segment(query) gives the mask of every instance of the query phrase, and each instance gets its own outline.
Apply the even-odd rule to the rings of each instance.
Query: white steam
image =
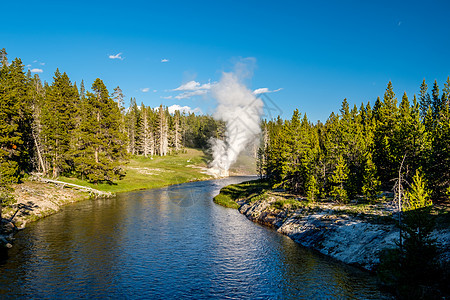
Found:
[[[245,85],[240,82],[236,75],[232,73],[223,73],[221,80],[211,88],[212,96],[218,101],[218,106],[214,115],[215,118],[225,121],[226,125],[225,140],[213,139],[211,142],[212,146],[213,160],[208,173],[217,177],[228,176],[228,171],[231,165],[237,160],[238,156],[245,148],[249,143],[253,141],[260,132],[260,118],[263,112],[263,101],[255,96]]]

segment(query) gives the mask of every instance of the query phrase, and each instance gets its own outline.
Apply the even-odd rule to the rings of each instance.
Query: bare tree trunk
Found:
[[[38,160],[39,158],[39,163],[42,169],[43,174],[46,175],[47,171],[43,160],[41,152],[40,145],[38,142],[35,132],[32,127],[32,133],[33,139],[37,150]]]
[[[401,171],[403,167],[404,162],[406,157],[406,153],[405,153],[400,166],[398,174],[398,215],[399,213],[398,220],[399,218],[400,237],[399,241],[400,251],[402,251],[402,195],[403,191],[402,182],[402,175]]]

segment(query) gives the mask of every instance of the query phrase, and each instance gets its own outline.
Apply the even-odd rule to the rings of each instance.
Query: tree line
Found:
[[[339,202],[346,202],[361,195],[369,199],[375,199],[382,190],[392,191],[398,182],[399,167],[404,161],[401,172],[406,182],[413,183],[420,179],[431,187],[433,199],[441,199],[450,197],[450,79],[448,78],[441,93],[438,85],[435,80],[430,96],[425,79],[421,85],[419,95],[414,95],[411,102],[405,92],[399,104],[393,89],[392,82],[388,83],[383,99],[377,98],[373,106],[369,103],[351,108],[345,98],[338,113],[332,113],[324,124],[320,122],[314,124],[308,120],[307,115],[295,110],[290,120],[275,119],[263,122],[262,127],[263,134],[261,146],[258,151],[257,167],[260,176],[268,179],[274,187],[282,187],[293,192],[305,195],[310,200],[331,198]]]
[[[8,185],[19,182],[25,174],[36,171],[50,177],[57,177],[61,175],[77,177],[94,183],[105,182],[112,183],[126,175],[123,166],[132,155],[142,155],[149,157],[156,155],[162,156],[183,151],[185,147],[205,148],[210,137],[219,135],[225,125],[206,115],[185,114],[178,111],[169,114],[168,107],[151,108],[143,105],[137,106],[133,97],[128,108],[124,108],[124,96],[119,86],[110,94],[102,80],[97,78],[92,84],[90,90],[86,89],[82,80],[79,87],[71,81],[67,74],[56,70],[52,83],[42,82],[36,73],[33,77],[30,71],[25,72],[21,59],[17,58],[9,63],[6,52],[3,48],[0,52],[0,184],[2,188],[2,195],[6,195]]]

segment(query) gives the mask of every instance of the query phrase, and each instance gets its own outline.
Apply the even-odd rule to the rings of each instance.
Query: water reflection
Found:
[[[199,182],[174,186],[162,189],[121,194],[117,198],[88,201],[65,207],[62,212],[38,222],[17,235],[17,241],[8,258],[0,267],[0,295],[14,297],[68,297],[87,298],[97,297],[130,298],[189,298],[193,299],[222,298],[240,299],[315,298],[379,298],[383,296],[378,291],[372,277],[322,257],[301,247],[286,237],[249,221],[235,210],[223,208],[213,203],[212,198],[222,186],[247,179],[233,177],[217,181]]]

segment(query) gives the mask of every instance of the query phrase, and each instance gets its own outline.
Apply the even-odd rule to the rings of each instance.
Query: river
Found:
[[[140,191],[120,194],[113,198],[85,201],[66,206],[58,213],[32,224],[17,234],[15,245],[0,262],[0,298],[67,298],[198,299],[290,299],[294,298],[325,299],[335,298],[376,299],[385,297],[377,288],[376,282],[373,276],[325,257],[302,247],[274,230],[256,224],[248,220],[236,210],[224,208],[213,203],[212,199],[223,186],[249,179],[249,177],[231,177],[223,179],[182,184],[160,189]]]

